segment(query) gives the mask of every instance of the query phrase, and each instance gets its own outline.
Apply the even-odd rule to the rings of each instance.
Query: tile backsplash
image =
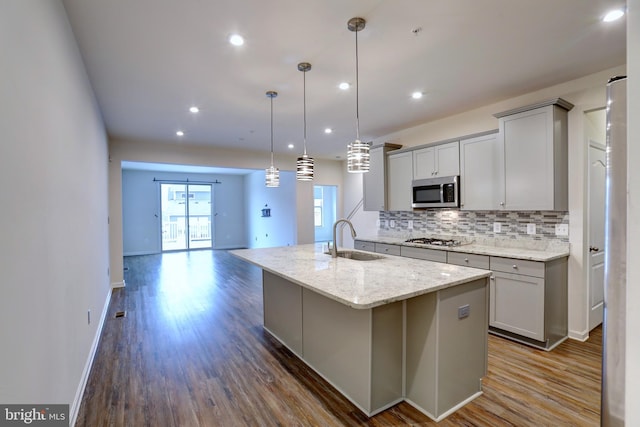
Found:
[[[486,239],[495,239],[544,244],[549,243],[569,243],[569,236],[556,236],[555,228],[556,224],[569,224],[569,213],[562,211],[463,211],[456,209],[430,209],[422,211],[383,211],[379,212],[380,226],[378,233],[384,235],[396,235],[400,237],[423,236],[431,235],[454,236],[479,241]],[[527,234],[527,224],[536,224],[536,234]],[[494,233],[494,225],[497,221],[501,226],[501,233]],[[409,221],[413,221],[413,231],[408,228]]]

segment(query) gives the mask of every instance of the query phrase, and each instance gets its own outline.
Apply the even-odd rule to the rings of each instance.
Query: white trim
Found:
[[[479,391],[467,398],[462,401],[448,410],[444,412],[439,416],[437,417],[432,414],[411,400],[407,398],[404,400],[420,412],[424,414],[437,423],[464,406],[483,394],[483,391]]]
[[[115,282],[111,283],[111,288],[113,289],[120,288],[124,288],[126,285],[124,278],[121,282]]]
[[[88,357],[82,375],[73,403],[70,409],[70,426],[75,425],[86,386],[100,339],[109,307],[112,294],[112,290],[109,290],[103,308],[101,316]]]
[[[579,341],[584,342],[588,340],[589,336],[589,332],[588,330],[586,331],[569,331],[568,338]]]

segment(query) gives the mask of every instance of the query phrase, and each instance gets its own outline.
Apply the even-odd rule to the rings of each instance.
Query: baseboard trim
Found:
[[[94,359],[98,346],[105,321],[108,311],[110,303],[112,292],[113,291],[109,290],[102,312],[100,319],[86,363],[84,368],[79,386],[77,390],[76,395],[70,409],[70,426],[74,426],[76,423],[80,407]]]
[[[580,342],[585,342],[589,337],[589,332],[591,331],[581,331],[583,332],[575,331],[569,331],[569,338],[575,340],[582,341]]]
[[[120,282],[114,282],[111,284],[111,288],[114,289],[118,288],[122,288],[126,287],[126,284],[124,279]]]

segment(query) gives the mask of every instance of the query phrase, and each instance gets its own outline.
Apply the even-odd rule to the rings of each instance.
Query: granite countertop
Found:
[[[536,247],[527,247],[525,242],[522,247],[518,247],[514,244],[506,245],[504,241],[485,239],[480,242],[465,243],[459,246],[447,247],[430,245],[407,243],[405,238],[386,236],[367,236],[363,237],[357,236],[356,240],[405,246],[442,250],[452,252],[458,252],[519,259],[545,262],[569,256],[569,248],[568,244],[562,244],[544,248]]]
[[[370,261],[361,261],[342,258],[334,258],[323,252],[321,244],[304,245],[270,248],[231,250],[230,253],[292,282],[356,309],[366,309],[428,293],[489,276],[491,271],[389,255],[384,255],[382,259]]]

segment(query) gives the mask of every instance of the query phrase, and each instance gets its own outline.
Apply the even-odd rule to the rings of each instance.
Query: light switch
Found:
[[[395,228],[395,220],[390,220],[390,222],[389,223],[391,228]]]
[[[497,222],[494,222],[493,225],[493,232],[496,233],[500,233],[501,231],[501,223]]]
[[[413,230],[413,220],[408,220],[407,223],[407,229],[409,230]]]
[[[535,235],[536,233],[536,224],[534,223],[531,223],[527,224],[527,234],[530,235]]]

